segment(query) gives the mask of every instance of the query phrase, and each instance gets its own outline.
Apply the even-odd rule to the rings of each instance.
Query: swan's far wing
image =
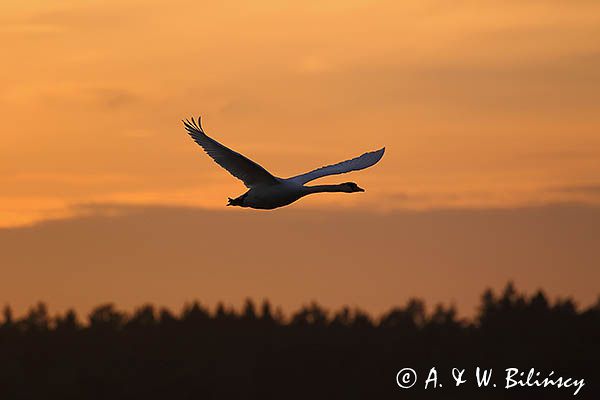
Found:
[[[326,176],[345,173],[352,171],[361,170],[369,167],[377,163],[383,156],[385,148],[374,151],[365,153],[358,157],[335,164],[322,167],[307,173],[290,178],[288,178],[300,184],[304,184],[313,180]]]
[[[221,144],[215,140],[206,135],[201,126],[199,116],[197,124],[192,117],[191,122],[187,120],[183,121],[186,131],[196,143],[200,145],[209,156],[218,164],[229,172],[230,174],[239,179],[249,188],[253,187],[260,184],[273,184],[279,182],[276,178],[261,166],[253,161]]]

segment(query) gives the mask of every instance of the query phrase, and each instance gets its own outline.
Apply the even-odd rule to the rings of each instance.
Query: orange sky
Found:
[[[225,144],[253,158],[278,176],[289,176],[386,146],[386,155],[378,166],[349,176],[368,192],[351,196],[312,196],[291,207],[319,211],[342,207],[360,213],[409,210],[514,208],[566,202],[600,205],[600,2],[580,0],[399,1],[223,1],[219,2],[115,0],[4,0],[0,6],[0,45],[3,51],[0,72],[0,227],[10,228],[51,218],[72,216],[77,204],[115,203],[192,206],[221,210],[228,196],[240,195],[246,188],[209,160],[186,135],[179,120],[201,113],[206,131]],[[323,181],[338,182],[338,176]]]
[[[405,1],[200,2],[194,1],[7,1],[3,2],[0,19],[0,42],[3,52],[0,74],[0,108],[4,125],[0,139],[0,225],[8,226],[64,213],[67,205],[93,201],[169,203],[221,207],[228,197],[243,192],[243,186],[213,165],[186,136],[178,121],[193,114],[203,114],[208,132],[284,177],[386,145],[389,150],[381,166],[352,177],[369,190],[366,195],[345,198],[343,204],[366,208],[416,208],[442,206],[501,206],[572,200],[598,203],[600,160],[600,3],[587,1]],[[322,204],[330,198],[317,196],[303,200],[303,208]]]

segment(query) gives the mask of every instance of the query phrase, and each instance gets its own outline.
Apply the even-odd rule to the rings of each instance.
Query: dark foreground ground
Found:
[[[210,313],[198,304],[188,304],[180,315],[148,306],[142,307],[132,315],[125,315],[108,304],[95,309],[83,324],[73,312],[51,319],[43,303],[36,306],[22,319],[14,319],[7,308],[0,330],[0,399],[418,399],[422,398],[457,399],[600,399],[600,304],[585,310],[578,310],[570,300],[549,303],[542,292],[526,299],[509,285],[499,297],[488,291],[482,297],[481,311],[475,321],[458,321],[453,309],[438,307],[426,315],[422,302],[415,300],[376,319],[357,310],[344,309],[335,313],[327,313],[316,305],[307,306],[285,320],[266,303],[256,308],[250,300],[240,313],[220,307]],[[506,368],[519,368],[516,379],[526,381],[530,368],[535,368],[530,383],[562,377],[571,387],[506,387]],[[488,386],[477,388],[476,367],[493,370]],[[413,368],[418,380],[410,389],[401,389],[396,380],[408,387],[409,376],[397,375],[402,368]],[[457,388],[451,374],[457,375],[464,369],[462,378],[467,381]],[[574,397],[575,387],[582,378],[585,384]],[[424,386],[429,374],[429,389]]]

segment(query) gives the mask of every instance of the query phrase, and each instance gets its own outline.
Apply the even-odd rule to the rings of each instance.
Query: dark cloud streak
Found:
[[[54,310],[74,306],[84,311],[103,301],[114,301],[128,308],[149,301],[175,307],[195,297],[211,305],[220,300],[237,304],[246,297],[267,298],[290,309],[313,299],[329,307],[352,303],[376,313],[403,302],[411,296],[424,297],[429,303],[454,301],[463,314],[471,314],[484,284],[499,288],[511,279],[529,292],[542,287],[552,296],[572,296],[582,304],[589,304],[598,297],[600,276],[596,261],[600,258],[600,207],[572,205],[503,209],[410,211],[381,214],[352,211],[327,212],[286,209],[270,213],[209,211],[194,208],[114,206],[86,206],[78,211],[79,217],[45,222],[29,227],[0,229],[0,252],[7,274],[0,284],[1,303],[12,303],[19,311],[39,299],[47,301]]]

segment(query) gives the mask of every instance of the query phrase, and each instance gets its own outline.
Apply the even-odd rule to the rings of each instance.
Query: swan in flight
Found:
[[[200,145],[213,160],[235,177],[241,180],[249,190],[237,198],[228,198],[228,206],[238,206],[259,209],[272,209],[288,205],[308,194],[326,192],[342,192],[346,193],[365,192],[355,182],[349,182],[333,185],[323,185],[305,186],[306,183],[325,176],[340,174],[367,168],[377,163],[383,156],[385,148],[366,153],[358,157],[332,165],[325,166],[303,174],[289,178],[280,178],[273,175],[261,166],[242,155],[228,148],[205,134],[199,117],[197,123],[192,116],[191,121],[187,120],[183,121],[186,131],[196,143]]]

